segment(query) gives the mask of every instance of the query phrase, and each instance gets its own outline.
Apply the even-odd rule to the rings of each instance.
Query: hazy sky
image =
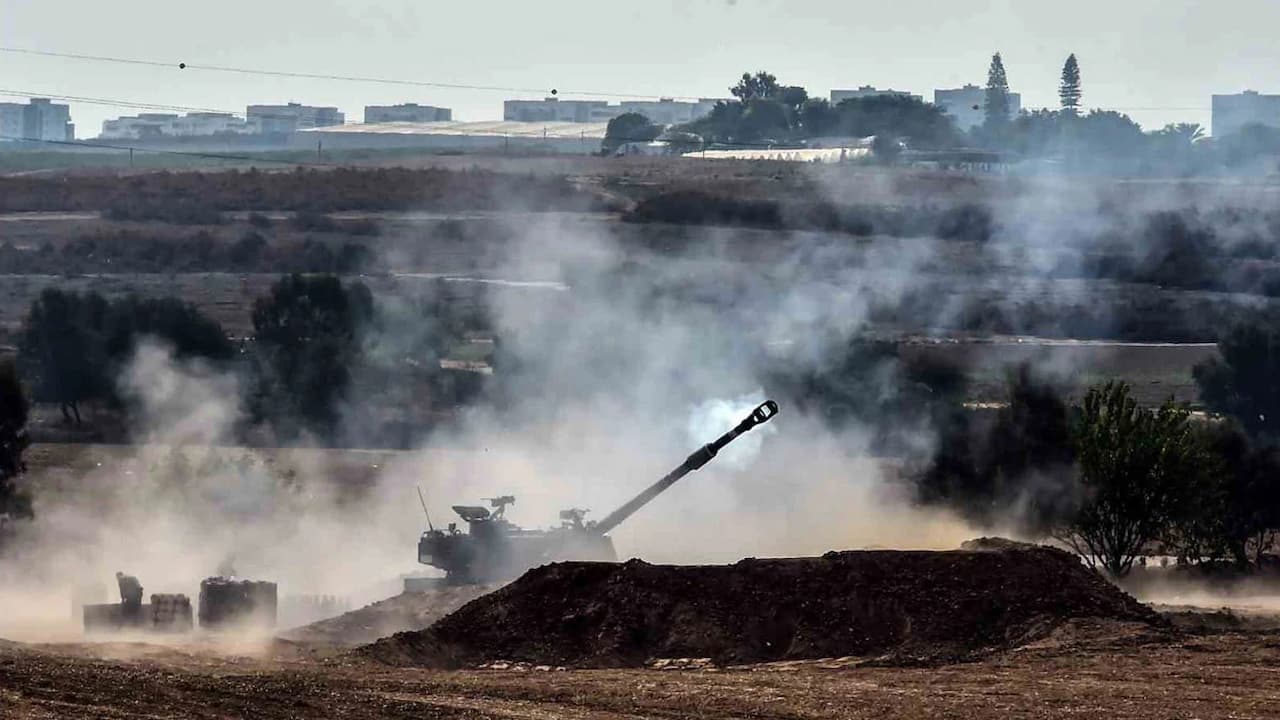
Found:
[[[201,2],[173,0],[0,0],[0,46],[168,61],[174,68],[142,67],[0,53],[0,89],[242,111],[246,103],[291,101],[338,106],[359,122],[364,104],[410,101],[454,107],[456,120],[500,119],[502,99],[540,94],[396,86],[177,70],[177,62],[550,90],[615,92],[635,95],[720,96],[743,70],[768,69],[788,84],[804,85],[814,94],[865,84],[909,90],[931,99],[933,88],[984,83],[990,55],[1002,51],[1013,90],[1022,92],[1026,107],[1054,106],[1061,63],[1073,51],[1081,61],[1085,105],[1124,110],[1149,129],[1173,121],[1209,122],[1210,94],[1250,89],[1280,93],[1280,0],[889,0],[650,0],[641,3],[571,0],[525,2],[272,0]],[[131,110],[72,103],[79,137],[96,136],[102,120]]]

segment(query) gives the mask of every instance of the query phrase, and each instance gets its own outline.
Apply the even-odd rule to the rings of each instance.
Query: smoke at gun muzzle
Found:
[[[750,415],[767,402],[763,389],[735,398],[709,400],[696,406],[691,412],[686,427],[687,435],[691,442],[704,443],[710,438],[716,438],[722,435],[726,428],[738,427],[744,417]],[[740,470],[750,466],[759,456],[766,437],[776,432],[776,427],[766,422],[755,426],[748,432],[744,432],[714,455],[718,466]]]

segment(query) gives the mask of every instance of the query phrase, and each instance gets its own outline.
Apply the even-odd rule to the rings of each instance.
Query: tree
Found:
[[[745,109],[739,121],[735,137],[741,140],[751,141],[776,140],[787,135],[790,129],[790,119],[784,106],[775,100],[755,98],[745,102]]]
[[[1280,330],[1274,322],[1255,320],[1237,325],[1218,341],[1219,356],[1197,365],[1192,371],[1203,402],[1209,410],[1236,419],[1253,438],[1273,444],[1280,440]]]
[[[1155,411],[1139,407],[1124,383],[1109,382],[1089,390],[1075,420],[1073,432],[1083,503],[1072,519],[1061,528],[1058,535],[1094,567],[1100,565],[1115,577],[1126,575],[1147,544],[1167,536],[1172,524],[1187,511],[1188,489],[1204,481],[1210,467],[1200,442],[1189,424],[1189,410],[1170,402]]]
[[[111,385],[103,339],[105,335],[109,307],[104,298],[96,294],[81,295],[51,288],[45,290],[31,305],[18,339],[18,363],[23,375],[29,379],[35,400],[58,404],[66,421],[81,424],[80,404],[84,402],[109,397]]]
[[[1075,54],[1070,54],[1064,65],[1059,90],[1059,95],[1063,112],[1071,116],[1078,115],[1082,94],[1080,70]]]
[[[985,117],[984,128],[991,137],[1000,140],[1007,129],[1010,122],[1011,109],[1007,76],[1000,53],[997,52],[993,57],[990,65],[984,101],[984,111]]]
[[[1011,370],[1007,382],[1007,404],[996,412],[993,423],[982,423],[971,413],[965,414],[970,423],[952,426],[952,433],[944,433],[928,469],[916,479],[918,495],[926,502],[948,506],[976,523],[986,525],[1013,522],[1028,534],[1043,534],[1073,511],[1077,496],[1073,475],[1074,456],[1068,409],[1057,388],[1034,376],[1028,363]]]
[[[1158,137],[1166,138],[1179,146],[1184,146],[1188,147],[1201,140],[1205,137],[1205,132],[1202,126],[1196,123],[1178,123],[1174,124],[1167,124],[1160,130],[1152,133]]]
[[[11,361],[2,361],[0,365],[0,530],[7,520],[28,519],[33,515],[30,497],[16,486],[16,480],[25,470],[23,454],[30,443],[26,428],[29,408],[27,398],[19,380],[15,364]]]
[[[786,86],[780,88],[775,98],[785,109],[788,115],[791,125],[798,125],[801,111],[810,99],[807,90],[801,86]]]
[[[368,288],[359,282],[345,287],[335,275],[314,276],[291,275],[273,284],[269,295],[255,302],[252,315],[254,334],[255,385],[250,405],[256,418],[270,420],[277,431],[287,437],[307,429],[322,438],[330,438],[337,427],[339,401],[344,397],[351,380],[353,366],[361,359],[363,336],[373,319],[373,300]]]
[[[944,148],[954,146],[958,140],[958,132],[953,120],[940,108],[915,98],[898,95],[879,95],[869,97],[848,99],[835,106],[837,118],[834,130],[837,135],[861,137],[886,135],[895,138],[905,138],[912,146],[924,148]]]
[[[66,421],[81,424],[80,404],[89,401],[118,402],[115,379],[143,339],[150,336],[168,344],[178,358],[202,358],[217,361],[230,360],[235,349],[218,323],[203,315],[194,305],[173,298],[145,299],[131,296],[111,302],[96,293],[82,295],[48,288],[33,302],[18,338],[19,367],[32,386],[34,400],[59,404]]]
[[[1193,490],[1194,513],[1187,513],[1187,519],[1176,527],[1180,555],[1190,560],[1228,558],[1241,568],[1247,568],[1251,563],[1260,568],[1263,555],[1280,535],[1280,452],[1275,447],[1253,442],[1236,422],[1209,423],[1202,432],[1205,444],[1217,464],[1217,472],[1211,477],[1213,481]]]
[[[754,99],[772,99],[779,93],[780,87],[775,76],[762,70],[754,74],[744,73],[738,83],[730,89],[731,94],[744,103]]]
[[[219,323],[203,314],[193,304],[174,298],[142,298],[132,295],[110,303],[105,332],[105,356],[112,365],[118,367],[131,359],[139,343],[147,338],[157,339],[167,345],[175,357],[180,359],[197,358],[218,362],[230,360],[235,353],[235,348]]]
[[[826,99],[819,98],[808,100],[799,111],[799,125],[801,130],[806,137],[820,137],[831,134],[839,120],[839,115]]]
[[[607,125],[605,137],[602,144],[603,151],[611,154],[624,144],[631,142],[649,142],[657,138],[662,132],[661,126],[654,124],[648,117],[639,113],[632,112],[622,114],[611,119]]]
[[[1275,173],[1278,169],[1275,164],[1275,156],[1280,153],[1280,129],[1259,123],[1252,123],[1244,126],[1235,132],[1220,138],[1214,137],[1215,148],[1221,160],[1227,167],[1248,169],[1253,168],[1266,173]]]
[[[1204,127],[1195,123],[1166,124],[1162,129],[1149,133],[1152,159],[1155,163],[1180,172],[1189,172],[1197,169],[1196,160],[1205,154],[1198,151],[1205,136]]]

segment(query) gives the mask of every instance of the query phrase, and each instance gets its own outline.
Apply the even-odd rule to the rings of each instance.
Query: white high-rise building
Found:
[[[1258,124],[1274,128],[1280,128],[1280,95],[1265,95],[1251,90],[1231,95],[1212,95],[1212,135],[1219,138],[1236,132],[1249,124]]]
[[[0,104],[0,134],[6,139],[15,139],[37,141],[54,141],[61,142],[74,140],[74,126],[71,122],[69,106],[64,104],[58,104],[44,98],[32,98],[27,104],[7,103]]]
[[[18,103],[7,103],[0,103],[0,141],[14,141],[23,139],[25,105]]]
[[[952,117],[961,130],[967,131],[984,123],[986,115],[985,109],[986,91],[984,87],[970,84],[966,84],[963,88],[934,90],[934,103]],[[1009,101],[1009,115],[1011,119],[1017,117],[1021,112],[1021,95],[1011,91],[1008,95]]]

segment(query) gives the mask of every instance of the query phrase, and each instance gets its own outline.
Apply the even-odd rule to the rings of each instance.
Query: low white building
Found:
[[[967,84],[961,88],[947,89],[935,89],[934,94],[934,103],[951,117],[961,130],[966,131],[985,123],[985,105],[986,91],[984,87]],[[1019,93],[1009,92],[1009,114],[1011,119],[1021,114],[1021,97]]]
[[[396,122],[430,122],[449,121],[453,120],[452,109],[412,103],[403,103],[389,106],[366,106],[364,110],[364,120],[365,124]]]
[[[1280,129],[1280,95],[1266,95],[1250,90],[1237,94],[1212,96],[1212,135],[1219,138],[1236,132],[1248,125],[1257,124]]]
[[[678,101],[666,98],[655,101],[624,101],[619,104],[620,114],[629,113],[640,113],[657,125],[678,125],[694,121],[709,114],[717,101],[712,99],[703,99],[696,102]]]
[[[300,130],[343,125],[346,117],[335,107],[323,107],[302,105],[298,103],[289,103],[285,105],[249,105],[246,110],[246,119],[258,132],[266,134],[291,133]]]
[[[618,104],[611,104],[606,101],[584,100],[562,100],[553,96],[540,100],[508,100],[504,102],[504,120],[515,122],[560,122],[603,123],[625,113],[638,113],[644,115],[657,125],[677,125],[687,123],[710,114],[717,103],[724,100],[713,98],[702,98],[696,101],[680,101],[670,98],[648,101],[624,101]]]
[[[541,100],[504,100],[504,121],[523,122],[570,122],[587,123],[606,122],[622,112],[618,106],[611,106],[605,101],[573,100],[561,100],[555,97],[548,97]]]
[[[599,153],[608,123],[491,121],[485,122],[455,122],[353,124],[312,129],[292,135],[290,142],[297,148],[314,148],[319,141],[327,149],[413,149],[468,153],[497,154],[592,154]]]
[[[898,96],[922,100],[921,96],[913,94],[908,91],[903,91],[891,89],[880,89],[867,85],[854,90],[840,89],[834,89],[830,91],[830,103],[834,106],[846,100],[882,96]]]
[[[201,137],[232,134],[242,135],[255,132],[255,127],[246,121],[229,113],[194,112],[186,115],[159,113],[146,113],[104,121],[100,138],[107,139],[139,139],[173,137]]]

